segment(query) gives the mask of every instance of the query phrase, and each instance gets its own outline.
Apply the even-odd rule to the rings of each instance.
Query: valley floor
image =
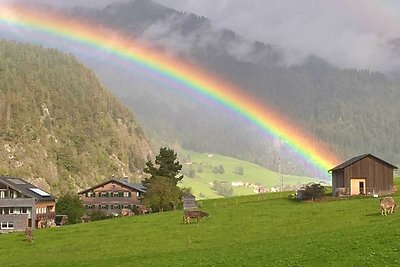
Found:
[[[280,266],[394,266],[400,264],[400,249],[399,245],[400,231],[398,213],[387,216],[381,216],[379,210],[379,199],[368,197],[316,202],[299,202],[287,199],[287,193],[275,193],[202,201],[202,209],[210,213],[211,217],[201,219],[199,224],[195,223],[187,225],[182,223],[182,211],[175,211],[156,214],[119,218],[84,224],[38,230],[34,231],[34,243],[27,243],[22,233],[0,235],[1,266],[92,266]],[[400,196],[396,193],[395,199],[400,202]]]

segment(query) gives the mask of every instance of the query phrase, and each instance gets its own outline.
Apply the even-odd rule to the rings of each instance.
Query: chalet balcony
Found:
[[[47,212],[49,213],[40,214],[36,214],[36,219],[39,220],[43,219],[47,220],[51,219],[55,219],[56,213],[54,212]]]
[[[135,204],[140,204],[140,200],[134,198],[124,197],[98,197],[94,198],[85,198],[83,199],[83,203],[87,205],[92,205],[111,204],[120,204],[124,205]]]
[[[35,200],[32,198],[0,198],[0,207],[33,207],[35,204]]]

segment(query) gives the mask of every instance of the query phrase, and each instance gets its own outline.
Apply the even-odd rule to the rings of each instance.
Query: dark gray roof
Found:
[[[184,194],[182,198],[185,199],[195,199],[195,196],[193,194],[189,193],[190,194]]]
[[[375,156],[371,154],[362,154],[364,155],[357,156],[350,159],[335,167],[329,170],[328,172],[336,171],[337,170],[341,170],[348,166],[353,164],[358,161],[369,156],[374,158],[390,166],[394,169],[398,169],[397,167]]]
[[[121,179],[123,180],[115,179],[114,178],[101,183],[84,190],[79,192],[78,194],[82,194],[97,188],[105,185],[106,184],[113,182],[113,183],[117,183],[121,185],[125,186],[132,189],[143,193],[146,192],[146,188],[141,184],[137,183],[130,183],[125,180]]]
[[[0,176],[0,183],[4,184],[26,196],[34,198],[39,201],[55,200],[56,198],[48,193],[39,188],[23,179],[15,177],[8,177]]]

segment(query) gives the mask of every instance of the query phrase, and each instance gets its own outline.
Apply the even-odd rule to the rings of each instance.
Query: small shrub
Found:
[[[308,184],[303,187],[304,193],[304,199],[312,199],[312,201],[317,198],[321,198],[324,195],[325,191],[325,187],[320,184],[322,183],[313,183],[313,182]]]
[[[104,212],[100,210],[95,210],[90,213],[91,219],[92,221],[96,221],[108,219],[113,217],[112,215],[108,215]]]

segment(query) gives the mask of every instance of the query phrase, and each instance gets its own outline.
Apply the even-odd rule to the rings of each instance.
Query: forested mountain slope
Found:
[[[127,3],[112,4],[101,10],[83,10],[75,9],[72,13],[87,20],[112,28],[148,42],[152,45],[201,66],[221,79],[237,85],[279,113],[288,118],[313,139],[324,142],[331,151],[343,160],[362,153],[372,153],[394,164],[400,164],[400,141],[398,137],[400,126],[398,119],[400,112],[398,101],[400,94],[400,82],[389,79],[383,74],[372,72],[368,70],[340,69],[316,57],[312,56],[298,65],[284,65],[281,49],[273,45],[246,40],[229,30],[216,29],[209,19],[167,8],[150,1],[137,0]],[[171,90],[170,85],[142,80],[140,75],[134,75],[128,70],[113,70],[114,66],[105,63],[110,59],[81,59],[90,64],[105,84],[133,110],[151,139],[162,144],[179,144],[187,149],[219,153],[254,162],[276,170],[278,169],[277,159],[281,159],[282,171],[286,173],[307,174],[305,166],[298,162],[290,149],[284,148],[280,152],[274,145],[274,140],[267,139],[258,130],[219,108],[178,90]]]
[[[122,105],[101,85],[92,72],[79,63],[73,56],[51,49],[46,49],[36,46],[4,41],[0,41],[0,174],[18,176],[25,178],[55,194],[86,187],[111,176],[128,176],[134,179],[138,179],[143,166],[151,152],[151,148],[141,128],[137,123],[129,110]]]

